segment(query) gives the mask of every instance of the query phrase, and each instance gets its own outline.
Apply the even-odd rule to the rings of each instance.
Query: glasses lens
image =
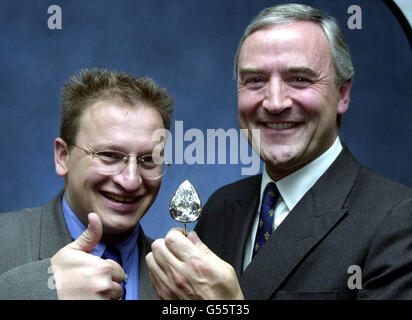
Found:
[[[111,151],[103,151],[95,153],[95,159],[97,160],[98,170],[99,173],[107,175],[119,174],[126,166],[128,162],[129,157],[121,152]],[[145,155],[138,158],[139,167],[139,171],[140,175],[146,179],[151,180],[155,180],[161,178],[166,172],[170,164],[164,160],[164,158],[160,156]]]
[[[124,168],[128,160],[128,156],[120,152],[114,151],[102,151],[96,153],[96,157],[98,165],[98,171],[103,174],[117,174],[121,172]]]
[[[146,179],[151,180],[159,179],[160,178],[166,173],[168,166],[168,165],[163,158],[156,157],[149,155],[141,157],[140,158],[140,172],[142,176]]]

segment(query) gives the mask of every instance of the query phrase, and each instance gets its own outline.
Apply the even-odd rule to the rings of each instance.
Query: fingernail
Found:
[[[200,241],[199,237],[197,235],[194,231],[190,231],[188,235],[188,236],[190,239],[195,245],[199,243]]]

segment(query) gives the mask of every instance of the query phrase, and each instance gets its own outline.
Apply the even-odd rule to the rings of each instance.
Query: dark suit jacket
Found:
[[[205,206],[201,218],[196,227],[196,231],[209,248],[235,268],[242,289],[246,299],[412,299],[412,190],[404,186],[388,180],[361,166],[345,147],[333,164],[305,195],[275,231],[246,269],[242,271],[245,244],[258,206],[261,176],[254,176],[223,187],[213,194]],[[349,269],[352,265],[360,266],[362,290],[352,289],[347,284],[356,278],[360,272]]]
[[[60,249],[72,241],[63,217],[61,205],[62,193],[43,207],[28,209],[15,212],[0,214],[0,299],[57,299],[57,292],[48,287],[53,287],[53,282],[50,258]],[[148,270],[145,261],[145,255],[151,251],[150,244],[152,240],[144,235],[143,230],[140,229],[138,241],[140,261],[140,278],[139,299],[157,299],[150,281]]]

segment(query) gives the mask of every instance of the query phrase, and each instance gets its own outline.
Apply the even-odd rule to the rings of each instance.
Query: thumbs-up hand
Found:
[[[238,300],[244,298],[237,278],[234,270],[232,266],[221,259],[210,250],[198,237],[196,233],[192,230],[186,238],[180,229],[174,228],[166,235],[165,239],[158,239],[152,243],[152,251],[146,256],[146,260],[150,273],[151,282],[159,298],[164,299],[214,299]]]
[[[119,264],[111,260],[105,260],[90,254],[93,249],[99,242],[103,233],[103,228],[102,223],[98,215],[94,213],[88,214],[89,223],[88,228],[78,239],[59,250],[51,259],[54,277],[57,293],[59,299],[119,299],[122,295],[122,289],[120,284],[125,278],[125,272]]]

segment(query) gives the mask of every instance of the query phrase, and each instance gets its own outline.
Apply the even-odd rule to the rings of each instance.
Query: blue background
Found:
[[[16,0],[0,2],[0,104],[1,108],[0,129],[0,212],[43,205],[57,194],[63,187],[63,179],[54,174],[53,143],[59,132],[60,110],[60,91],[64,82],[83,68],[99,67],[120,70],[139,76],[153,77],[161,86],[167,87],[176,100],[174,120],[184,121],[184,130],[199,128],[206,134],[206,129],[237,128],[236,87],[232,77],[232,63],[239,39],[251,18],[265,8],[286,1],[244,0],[121,0],[26,1]],[[394,15],[383,2],[366,0],[298,1],[324,9],[337,18],[351,49],[356,72],[349,111],[344,117],[341,138],[363,164],[387,177],[412,187],[412,173],[410,157],[412,153],[412,110],[411,106],[412,72],[411,48],[404,31]],[[204,203],[217,187],[242,178],[240,169],[244,165],[175,165],[164,178],[158,198],[141,222],[147,234],[155,238],[164,236],[170,227],[179,225],[171,220],[167,209],[170,198],[179,184],[187,178],[194,184]],[[347,9],[352,3],[362,7],[362,30],[350,30],[347,26]],[[62,8],[63,30],[49,30],[47,8],[55,3]]]

